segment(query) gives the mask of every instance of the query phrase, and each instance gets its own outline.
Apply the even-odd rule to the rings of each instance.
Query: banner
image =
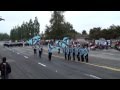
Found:
[[[48,44],[48,50],[51,50],[52,52],[56,52],[59,50],[57,49],[62,49],[64,51],[65,47],[66,47],[68,53],[69,49],[71,49],[71,53],[73,53],[73,48],[75,48],[75,55],[79,54],[77,53],[80,52],[80,56],[83,55],[84,55],[85,58],[86,54],[87,56],[89,52],[87,48],[79,47],[69,47],[70,44],[71,46],[71,41],[69,37],[64,37],[63,40],[58,40],[55,42],[55,46],[54,46],[50,44]],[[63,52],[63,53],[64,53],[64,52]]]
[[[63,40],[59,40],[55,42],[56,46],[56,47],[63,48],[68,47],[70,44],[70,38],[68,37],[64,37]]]
[[[39,43],[41,39],[41,37],[39,36],[34,36],[34,37],[26,42],[30,45],[34,45],[39,44]]]

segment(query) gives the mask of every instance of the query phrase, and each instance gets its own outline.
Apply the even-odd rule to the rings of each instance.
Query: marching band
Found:
[[[48,47],[49,54],[53,52],[51,51],[55,51],[53,50],[57,48],[55,47],[59,47],[58,51],[58,53],[60,49],[63,49],[63,53],[64,53],[65,60],[69,60],[68,61],[73,59],[74,62],[77,57],[78,61],[80,61],[81,59],[82,63],[85,59],[87,63],[88,61],[88,55],[89,51],[87,46],[78,44],[79,45],[70,44],[70,39],[65,37],[67,39],[63,39],[63,41],[57,41],[56,46],[52,46],[49,42]],[[50,56],[52,56],[51,54]]]
[[[62,51],[63,49],[63,53],[66,61],[67,60],[70,61],[71,60],[75,61],[77,59],[79,61],[85,62],[84,61],[85,59],[87,63],[88,61],[88,55],[89,51],[87,46],[83,45],[77,44],[76,45],[72,43],[71,42],[69,37],[64,37],[63,40],[59,41],[61,40],[56,41],[54,45],[50,42],[48,44],[48,60],[51,61],[53,51],[56,51],[56,48],[58,50],[58,54],[60,54],[60,49]],[[32,42],[29,43],[33,45],[34,54],[36,55],[37,53],[37,48],[39,52],[39,55],[40,59],[43,51],[43,48],[41,44],[40,43],[40,37],[36,36],[38,37],[35,37],[31,40],[35,42],[30,43]],[[37,47],[38,45],[38,49]]]

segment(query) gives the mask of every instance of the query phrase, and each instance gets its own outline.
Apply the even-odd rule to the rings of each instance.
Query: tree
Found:
[[[34,28],[33,24],[34,26],[32,19],[30,19],[28,25],[28,32],[30,33],[30,37],[31,39],[34,35]]]
[[[25,37],[27,41],[30,37],[30,36],[29,24],[30,23],[26,22],[24,27],[25,29]]]
[[[0,33],[0,38],[1,42],[3,40],[9,40],[10,37],[9,36],[7,33]]]
[[[109,27],[110,28],[104,29],[99,28],[101,27],[90,29],[89,36],[91,39],[97,39],[101,38],[110,39],[116,39],[120,37],[120,26],[118,25],[119,26],[115,26],[114,24]]]
[[[63,12],[59,11],[54,11],[52,15],[52,17],[50,21],[51,25],[51,30],[52,28],[51,33],[52,34],[53,34],[51,38],[56,39],[61,39],[63,34],[64,34],[63,31],[64,33],[63,29],[64,30],[62,27],[63,22],[64,24],[64,19]]]
[[[92,39],[97,39],[101,38],[101,28],[99,27],[91,29],[90,29],[89,33],[89,37]]]
[[[82,35],[87,35],[87,34],[86,30],[83,30],[82,33]]]
[[[50,39],[52,36],[51,35],[53,34],[50,33],[51,29],[50,27],[46,25],[45,36],[46,39]]]
[[[109,39],[107,38],[109,38],[108,34],[108,30],[107,29],[103,29],[102,31],[101,29],[101,38]]]
[[[24,23],[20,26],[15,26],[12,30],[11,28],[10,35],[10,39],[14,41],[17,40],[27,40],[31,38],[36,35],[39,35],[40,24],[39,23],[37,17],[35,17],[34,24],[31,18],[29,21],[30,22],[22,22]]]
[[[76,32],[73,28],[72,24],[68,23],[70,22],[65,22],[64,19],[64,14],[63,16],[64,11],[56,11],[52,12],[52,13],[50,21],[50,26],[47,26],[45,32],[46,37],[48,38],[49,36],[49,39],[64,39],[62,38],[66,36],[73,37],[74,37],[76,33]]]
[[[39,33],[40,31],[39,32],[40,26],[40,25],[38,21],[38,19],[39,18],[35,17],[34,24],[34,35],[39,35]]]

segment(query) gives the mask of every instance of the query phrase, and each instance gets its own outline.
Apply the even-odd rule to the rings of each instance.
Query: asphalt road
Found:
[[[8,57],[7,58],[8,63],[9,62],[12,68],[12,72],[10,75],[10,79],[120,79],[120,52],[115,50],[109,49],[111,50],[105,50],[99,51],[101,50],[94,51],[90,51],[89,56],[89,63],[75,61],[70,61],[64,60],[64,55],[62,54],[58,55],[58,54],[54,52],[52,57],[52,61],[48,61],[48,56],[47,49],[45,46],[44,49],[43,54],[41,60],[38,56],[34,56],[32,47],[22,47],[4,48],[1,43],[0,46],[0,58],[4,56]]]

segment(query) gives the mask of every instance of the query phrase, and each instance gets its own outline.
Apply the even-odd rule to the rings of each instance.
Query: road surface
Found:
[[[4,56],[8,57],[7,58],[7,60],[10,64],[12,69],[12,73],[10,75],[10,79],[119,79],[120,77],[120,52],[112,49],[106,50],[104,50],[90,51],[89,56],[89,63],[75,61],[70,61],[64,60],[64,55],[62,54],[58,55],[58,54],[54,52],[52,57],[52,61],[48,61],[48,56],[47,49],[45,46],[44,49],[43,54],[41,59],[33,54],[33,50],[32,47],[28,46],[24,47],[15,47],[9,48],[5,47],[5,49],[2,45],[2,43],[0,43],[0,58],[2,58]]]

